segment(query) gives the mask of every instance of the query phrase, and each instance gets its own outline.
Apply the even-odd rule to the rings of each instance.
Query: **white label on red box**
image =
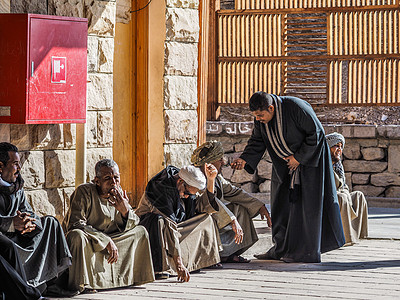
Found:
[[[66,83],[66,57],[52,57],[51,59],[52,63],[52,67],[51,82],[54,83]]]

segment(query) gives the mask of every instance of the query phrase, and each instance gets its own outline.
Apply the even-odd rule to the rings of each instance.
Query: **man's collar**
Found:
[[[1,175],[0,178],[0,186],[4,186],[8,187],[12,186],[12,184],[5,181],[1,178]]]

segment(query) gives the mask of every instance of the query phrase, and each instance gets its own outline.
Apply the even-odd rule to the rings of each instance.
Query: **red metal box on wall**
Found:
[[[39,124],[78,123],[84,123],[86,119],[87,48],[87,19],[33,14],[0,14],[0,123]]]

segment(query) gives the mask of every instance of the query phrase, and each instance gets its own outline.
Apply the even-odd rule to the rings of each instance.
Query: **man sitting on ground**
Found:
[[[10,299],[34,299],[45,291],[48,295],[71,296],[76,293],[61,289],[55,282],[57,277],[71,265],[71,256],[62,230],[58,220],[51,216],[39,217],[33,212],[26,198],[23,186],[24,182],[20,173],[21,168],[18,147],[4,141],[0,145],[0,241],[1,255],[4,260],[2,266],[5,267],[7,273],[5,277],[13,278],[13,284],[7,284],[4,291]],[[26,281],[31,286],[38,289],[32,289],[25,285]]]
[[[221,143],[216,141],[210,141],[201,145],[193,152],[191,160],[194,166],[199,167],[204,172],[206,163],[210,163],[214,165],[219,173],[215,181],[216,198],[220,206],[219,212],[213,215],[218,225],[220,237],[223,249],[220,253],[222,262],[229,262],[238,263],[251,261],[239,256],[253,245],[258,239],[252,218],[260,213],[262,219],[266,218],[269,227],[271,225],[271,221],[269,213],[264,204],[259,200],[240,188],[233,185],[221,176],[221,169],[224,164],[224,151]]]
[[[160,279],[177,274],[179,281],[187,282],[190,278],[190,272],[216,264],[220,261],[217,231],[213,220],[210,214],[218,211],[218,206],[215,201],[214,184],[218,172],[213,165],[206,165],[205,173],[208,180],[199,169],[193,166],[189,166],[179,169],[173,166],[169,166],[153,177],[149,182],[136,212],[141,218],[141,224],[147,228],[150,238],[154,268],[158,278]],[[208,186],[202,197],[196,198],[195,194]]]
[[[104,289],[134,285],[138,285],[154,281],[154,274],[152,265],[148,235],[145,228],[138,225],[139,219],[129,204],[127,196],[120,186],[119,166],[112,159],[104,159],[96,163],[94,183],[86,183],[79,186],[71,196],[70,208],[64,221],[63,226],[68,230],[67,239],[73,256],[72,263],[69,273],[69,286],[82,292],[85,289]]]
[[[345,144],[345,138],[340,134],[335,132],[326,136],[327,141],[330,148],[331,155],[339,203],[342,221],[343,229],[345,236],[346,246],[352,245],[360,240],[358,239],[366,238],[368,234],[368,209],[366,200],[363,193],[359,191],[350,192],[346,182],[344,170],[341,160],[342,156],[342,151]]]

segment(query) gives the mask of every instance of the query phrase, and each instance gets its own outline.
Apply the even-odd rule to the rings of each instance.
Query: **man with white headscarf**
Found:
[[[343,229],[345,236],[346,243],[345,246],[354,244],[361,238],[366,238],[368,234],[368,209],[366,200],[364,194],[360,191],[356,191],[350,192],[349,188],[346,182],[344,170],[341,160],[342,156],[342,152],[345,144],[345,138],[339,133],[335,132],[325,136],[329,146],[332,160],[336,186],[342,221]]]
[[[212,219],[211,214],[219,210],[214,191],[215,179],[218,173],[215,167],[207,164],[204,176],[200,169],[193,166],[189,166],[179,169],[173,166],[169,166],[156,175],[149,181],[136,213],[141,219],[140,224],[147,228],[149,235],[154,269],[157,279],[167,278],[171,275],[177,275],[179,281],[187,282],[190,278],[190,272],[216,264],[220,261],[219,253],[220,249],[217,230]],[[203,189],[207,189],[201,197],[196,198],[196,194]]]

